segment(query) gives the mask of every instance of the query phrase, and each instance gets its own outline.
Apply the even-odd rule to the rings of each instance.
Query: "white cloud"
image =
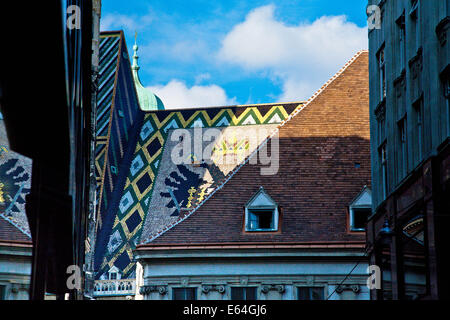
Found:
[[[197,85],[204,81],[209,80],[211,79],[211,75],[208,73],[202,73],[195,77],[195,81],[196,85]]]
[[[139,31],[143,30],[150,25],[153,20],[152,12],[142,16],[130,16],[122,14],[116,13],[111,13],[107,14],[101,18],[101,24],[100,29],[103,31],[108,31],[123,30],[129,33],[134,33],[135,31]]]
[[[172,80],[166,85],[160,85],[149,87],[147,88],[159,97],[160,97],[167,109],[194,107],[202,107],[217,106],[232,105],[236,104],[235,99],[228,98],[224,89],[216,85],[201,86],[197,85],[188,88],[185,83],[179,80]]]
[[[256,8],[248,14],[245,21],[235,26],[225,37],[218,55],[221,60],[238,65],[250,71],[265,72],[269,71],[274,77],[282,81],[283,92],[279,98],[280,101],[296,101],[306,99],[318,89],[358,51],[368,47],[367,28],[360,28],[356,24],[349,22],[345,16],[324,16],[311,23],[301,23],[295,26],[289,26],[275,19],[274,15],[275,5],[270,5]]]

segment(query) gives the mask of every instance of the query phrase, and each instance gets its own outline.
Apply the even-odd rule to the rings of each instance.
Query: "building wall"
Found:
[[[159,261],[143,261],[144,277],[141,291],[144,300],[172,300],[172,288],[196,288],[197,300],[231,300],[231,287],[257,287],[257,300],[297,300],[297,287],[323,287],[325,299],[331,294],[356,264],[356,259],[352,261],[340,261],[334,260],[320,261],[288,261],[281,259],[271,260],[254,258],[240,259],[221,259],[207,260],[203,259],[176,261],[165,260]],[[368,264],[361,262],[345,283],[345,290],[339,293],[334,293],[330,300],[369,300],[369,290],[366,286]],[[221,293],[217,290],[217,286],[224,286],[225,292]],[[206,286],[211,286],[208,294],[201,290]],[[262,292],[265,285],[270,287],[267,293]],[[354,285],[360,290],[356,293],[351,290]],[[284,286],[282,292],[278,291],[279,285]]]
[[[0,249],[0,290],[3,296],[0,296],[0,300],[29,300],[29,290],[31,270],[31,248],[21,249],[17,250],[2,246]]]
[[[385,200],[382,189],[383,183],[379,148],[385,141],[387,145],[387,175],[388,181],[387,196],[396,190],[402,183],[424,160],[437,153],[438,148],[450,134],[450,125],[443,85],[440,77],[441,73],[448,65],[450,58],[450,42],[442,43],[436,31],[437,25],[448,16],[450,11],[450,0],[418,1],[418,16],[417,21],[410,15],[413,0],[370,0],[369,3],[381,6],[381,30],[375,29],[369,31],[370,64],[370,94],[372,165],[373,205],[375,209]],[[382,101],[379,64],[377,60],[380,50],[384,45],[385,51],[386,75],[386,99]],[[422,150],[420,150],[418,122],[417,121],[418,113],[414,105],[421,97],[423,101],[423,125]],[[404,162],[401,140],[400,121],[406,117],[406,156]],[[405,43],[405,53],[403,56],[401,49],[402,44],[399,24],[401,15],[404,14],[406,36]],[[380,138],[380,125],[384,107],[385,109],[385,135]],[[448,35],[444,32],[443,38],[447,39]]]
[[[398,0],[368,1],[381,9],[381,29],[369,30],[371,147],[374,215],[370,218],[367,227],[367,237],[371,264],[381,266],[383,280],[383,290],[373,290],[370,296],[374,299],[447,299],[449,278],[446,272],[448,265],[447,231],[450,220],[448,197],[450,193],[450,101],[449,78],[450,44],[448,37],[450,0]],[[383,95],[382,66],[380,59],[384,47],[385,95]],[[382,165],[382,146],[386,146],[386,166]],[[386,226],[392,231],[388,237],[379,231]],[[414,236],[411,228],[414,224]]]

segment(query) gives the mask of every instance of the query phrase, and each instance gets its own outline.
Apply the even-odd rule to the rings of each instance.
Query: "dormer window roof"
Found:
[[[372,210],[372,194],[370,189],[366,185],[354,200],[353,200],[349,206],[349,224],[351,232],[364,232],[366,229],[367,219],[371,216]]]
[[[108,279],[111,280],[120,280],[121,278],[121,273],[119,269],[115,266],[113,266],[108,272]]]
[[[248,232],[274,232],[278,231],[279,225],[279,219],[278,206],[276,202],[267,194],[262,186],[257,193],[248,201],[245,207],[245,230]]]

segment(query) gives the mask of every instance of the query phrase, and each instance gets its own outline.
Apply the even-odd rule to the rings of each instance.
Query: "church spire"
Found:
[[[145,111],[160,110],[165,110],[164,105],[161,99],[144,87],[140,79],[138,71],[139,71],[140,67],[138,63],[139,57],[137,52],[139,48],[137,44],[137,31],[135,34],[135,43],[133,47],[134,54],[133,55],[132,73],[135,84],[141,110]]]

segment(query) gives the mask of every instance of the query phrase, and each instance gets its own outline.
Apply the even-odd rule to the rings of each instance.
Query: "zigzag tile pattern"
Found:
[[[107,146],[109,142],[108,135],[108,131],[110,122],[116,75],[118,68],[118,57],[121,37],[119,33],[106,36],[101,35],[100,42],[100,64],[98,88],[98,92],[97,97],[98,101],[97,105],[96,134],[96,141],[95,160],[97,187],[97,200],[100,196],[102,186],[102,180],[104,176],[105,164],[107,156]]]
[[[137,141],[138,133],[141,127],[144,114],[140,109],[131,69],[130,61],[123,32],[108,32],[101,34],[100,55],[100,72],[97,117],[96,173],[97,177],[97,219],[94,260],[96,271],[102,263],[114,223],[116,211],[125,183]]]
[[[102,262],[97,274],[98,278],[114,266],[121,270],[123,278],[134,278],[135,263],[133,259],[133,249],[138,245],[153,194],[153,188],[168,135],[169,130],[180,128],[191,128],[200,127],[205,128],[278,124],[285,120],[298,107],[299,103],[294,104],[283,104],[223,107],[202,109],[189,109],[174,111],[169,110],[146,113],[139,131],[136,145],[120,200],[116,208],[111,208],[116,210],[113,226],[108,235],[108,240]]]

